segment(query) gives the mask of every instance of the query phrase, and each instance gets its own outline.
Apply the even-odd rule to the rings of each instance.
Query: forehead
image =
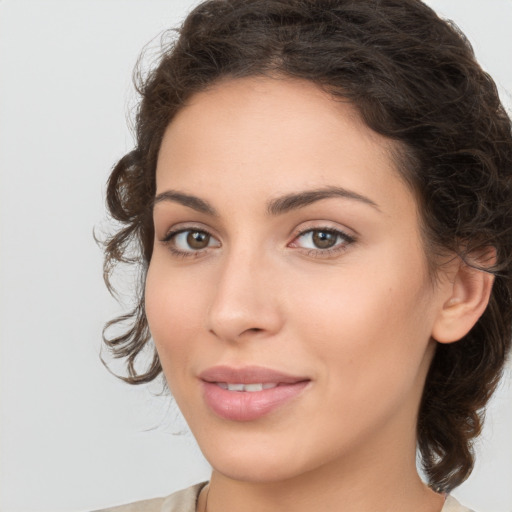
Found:
[[[230,192],[251,197],[269,197],[273,194],[294,192],[298,189],[329,186],[339,186],[379,198],[375,202],[394,203],[399,195],[410,201],[412,197],[402,181],[392,154],[396,147],[393,142],[377,134],[364,124],[356,108],[347,101],[336,99],[311,82],[285,78],[251,77],[241,79],[225,80],[205,91],[194,95],[175,117],[165,132],[160,151],[157,168],[157,194],[168,188],[197,190],[211,197]]]

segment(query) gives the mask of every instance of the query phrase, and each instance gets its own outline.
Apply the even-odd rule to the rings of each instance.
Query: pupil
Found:
[[[337,238],[336,234],[324,231],[313,232],[313,241],[316,246],[323,249],[332,247],[335,243]]]
[[[191,248],[196,249],[202,249],[208,246],[210,236],[206,233],[202,232],[190,232],[187,236],[187,243]]]

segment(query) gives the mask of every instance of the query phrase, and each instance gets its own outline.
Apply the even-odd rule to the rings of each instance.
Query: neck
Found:
[[[345,453],[326,464],[284,480],[237,481],[236,475],[226,475],[213,470],[209,491],[207,512],[275,512],[286,510],[297,512],[311,512],[319,510],[326,512],[339,512],[341,503],[345,512],[378,512],[392,510],[396,512],[438,512],[443,508],[444,497],[432,491],[419,478],[416,468],[416,438],[415,433],[416,417],[404,422],[402,418],[383,427],[372,439],[367,437],[364,446],[352,447],[351,453]]]
[[[421,481],[414,466],[400,476],[397,472],[390,471],[393,460],[388,466],[363,470],[339,471],[333,474],[335,468],[325,467],[282,482],[246,482],[238,481],[214,471],[209,488],[207,507],[197,509],[209,512],[276,512],[284,510],[292,510],[296,512],[312,512],[318,510],[329,512],[339,512],[342,503],[344,512],[376,512],[392,510],[396,512],[440,512],[445,499],[431,490]]]

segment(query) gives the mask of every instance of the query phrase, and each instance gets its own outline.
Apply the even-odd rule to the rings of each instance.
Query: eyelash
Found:
[[[310,257],[331,257],[346,250],[348,246],[356,242],[356,238],[340,230],[329,227],[315,227],[295,232],[292,244],[302,237],[308,234],[319,233],[325,233],[336,236],[337,243],[333,247],[325,248],[302,248],[303,252]],[[184,251],[177,249],[173,242],[178,235],[185,233],[200,233],[208,236],[215,240],[212,234],[208,231],[204,229],[197,229],[191,227],[169,231],[161,241],[166,245],[174,256],[185,258],[191,257],[196,258],[201,256],[209,249],[209,245],[203,249]],[[338,239],[343,241],[339,243]]]
[[[334,256],[344,251],[352,244],[356,242],[356,238],[348,234],[341,230],[330,227],[316,227],[298,231],[294,236],[293,243],[300,238],[308,234],[323,233],[336,236],[336,244],[332,247],[321,249],[323,248],[309,248],[311,249],[302,248],[308,256],[315,257],[326,258]]]
[[[199,233],[204,234],[214,239],[215,239],[211,233],[204,229],[200,228],[189,227],[169,231],[161,241],[166,245],[174,256],[185,258],[190,257],[200,257],[206,250],[207,252],[208,247],[204,248],[204,249],[184,251],[177,249],[173,243],[178,235],[185,233]]]

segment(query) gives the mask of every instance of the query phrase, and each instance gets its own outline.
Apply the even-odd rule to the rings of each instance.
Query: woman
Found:
[[[479,67],[465,38],[418,0],[212,0],[199,5],[186,19],[177,41],[167,48],[158,65],[141,84],[142,99],[137,119],[137,147],[116,164],[108,184],[110,214],[125,225],[106,245],[106,278],[116,262],[132,258],[136,248],[143,271],[138,305],[128,316],[110,323],[133,322],[122,335],[104,339],[116,357],[126,357],[130,384],[149,382],[162,373],[213,471],[211,480],[165,499],[148,501],[115,510],[275,511],[341,510],[359,512],[374,510],[449,512],[466,510],[447,494],[468,477],[473,465],[471,443],[480,432],[482,411],[496,386],[511,342],[512,308],[512,141],[510,120],[500,103],[494,83]],[[137,372],[136,359],[152,337],[156,349],[150,367]],[[423,484],[415,469],[418,445],[428,485]]]

